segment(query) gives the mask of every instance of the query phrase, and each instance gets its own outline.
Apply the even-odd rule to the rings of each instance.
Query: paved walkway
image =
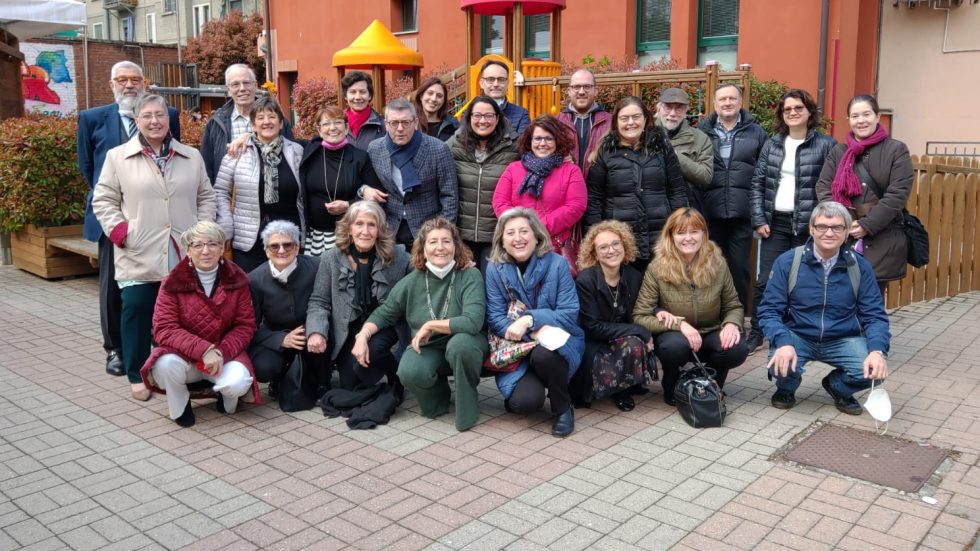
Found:
[[[484,416],[472,431],[457,434],[450,418],[422,419],[410,399],[388,425],[371,431],[349,431],[341,420],[325,418],[317,411],[283,415],[274,404],[244,408],[231,417],[218,414],[210,401],[196,404],[197,426],[182,430],[167,418],[165,401],[158,396],[145,404],[130,400],[125,380],[104,375],[97,315],[97,285],[94,278],[47,282],[5,266],[0,279],[0,549],[625,549],[965,549],[974,545],[980,522],[980,292],[914,305],[892,313],[894,338],[888,387],[897,409],[889,433],[956,451],[919,495],[908,495],[855,480],[771,460],[770,456],[818,419],[873,430],[871,417],[840,416],[818,384],[827,366],[812,365],[798,395],[802,402],[790,412],[768,406],[771,387],[762,374],[760,353],[729,378],[729,417],[723,429],[692,430],[653,393],[642,398],[633,412],[621,413],[608,402],[577,412],[577,431],[564,441],[552,438],[546,414],[523,417],[504,413],[500,397],[489,380],[481,385]]]

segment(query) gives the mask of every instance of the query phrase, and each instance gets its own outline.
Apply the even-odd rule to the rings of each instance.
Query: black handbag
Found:
[[[314,406],[317,400],[316,395],[317,383],[314,370],[306,368],[302,353],[297,352],[280,380],[278,400],[280,408],[283,412],[292,412],[308,410]]]
[[[698,428],[721,427],[727,414],[724,394],[714,379],[716,372],[701,362],[692,351],[695,359],[694,366],[681,372],[674,390],[674,395],[678,411],[682,417],[691,427]]]
[[[918,218],[910,213],[907,209],[903,207],[902,214],[902,226],[907,242],[907,263],[916,268],[920,268],[929,264],[929,236],[924,226]],[[854,166],[859,176],[867,182],[880,200],[883,196],[883,192],[863,163],[862,159],[856,158]]]

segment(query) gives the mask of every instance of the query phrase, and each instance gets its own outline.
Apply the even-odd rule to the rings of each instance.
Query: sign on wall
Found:
[[[76,113],[77,106],[74,51],[69,44],[21,43],[20,48],[26,59],[21,65],[22,83],[22,92],[25,104],[25,112],[61,116]]]

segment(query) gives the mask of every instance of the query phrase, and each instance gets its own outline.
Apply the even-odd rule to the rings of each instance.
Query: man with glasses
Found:
[[[774,263],[763,299],[757,310],[761,326],[770,343],[769,378],[775,377],[777,389],[771,399],[772,407],[790,410],[796,403],[795,392],[800,385],[804,367],[809,361],[818,361],[829,365],[834,369],[822,379],[822,385],[834,401],[836,408],[845,414],[860,415],[862,409],[853,394],[869,387],[873,379],[884,379],[887,375],[887,356],[890,340],[889,322],[873,270],[867,261],[844,245],[852,219],[848,211],[841,203],[829,201],[818,204],[811,213],[809,230],[811,237],[804,246],[784,252]]]
[[[573,152],[573,157],[586,177],[588,173],[589,158],[611,126],[611,114],[603,110],[596,101],[597,91],[594,75],[586,69],[578,69],[571,75],[569,85],[566,90],[570,103],[558,114],[558,119],[569,126],[576,132],[577,140],[576,148]]]
[[[529,113],[524,107],[507,102],[507,95],[510,79],[510,72],[508,67],[500,61],[492,60],[485,62],[481,69],[479,85],[483,94],[495,100],[508,121],[514,133],[519,134],[523,132],[526,127],[530,125]]]
[[[142,67],[130,61],[121,61],[111,67],[109,84],[115,103],[82,111],[79,115],[77,134],[77,154],[79,169],[90,186],[84,222],[83,237],[98,244],[99,279],[100,291],[100,322],[103,338],[103,345],[107,353],[106,372],[116,376],[124,375],[121,351],[120,328],[121,306],[120,290],[115,281],[114,255],[112,242],[106,237],[92,210],[93,190],[99,178],[108,151],[133,139],[138,133],[134,110],[137,102],[146,93]],[[177,141],[180,137],[179,120],[175,109],[169,108],[169,131]]]
[[[217,175],[221,161],[228,149],[228,145],[241,136],[251,132],[250,114],[258,91],[258,84],[256,74],[247,64],[232,64],[225,70],[225,87],[230,99],[221,107],[212,112],[203,132],[200,149],[205,162],[208,175],[213,184]],[[293,138],[288,120],[283,120],[282,135],[289,139]]]
[[[420,227],[427,220],[440,215],[455,223],[458,211],[457,178],[454,161],[448,146],[443,142],[418,130],[416,109],[413,103],[397,98],[385,107],[386,137],[372,141],[368,147],[368,153],[375,171],[385,190],[383,197],[376,194],[376,200],[384,205],[388,224],[396,236],[396,241],[410,249]],[[363,196],[366,186],[362,186],[357,195]]]
[[[682,88],[668,88],[661,91],[657,105],[656,124],[666,130],[678,159],[682,174],[689,186],[688,195],[691,206],[703,212],[701,201],[702,192],[711,182],[713,174],[714,156],[711,140],[704,132],[689,125],[687,121],[687,115],[689,108],[689,96]]]

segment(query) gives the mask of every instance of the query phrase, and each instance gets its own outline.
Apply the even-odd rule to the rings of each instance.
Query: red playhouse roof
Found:
[[[474,14],[491,16],[498,15],[504,15],[508,10],[512,10],[515,4],[522,4],[524,15],[528,16],[532,15],[549,14],[556,8],[565,9],[566,5],[566,0],[461,0],[461,9],[472,8]]]

